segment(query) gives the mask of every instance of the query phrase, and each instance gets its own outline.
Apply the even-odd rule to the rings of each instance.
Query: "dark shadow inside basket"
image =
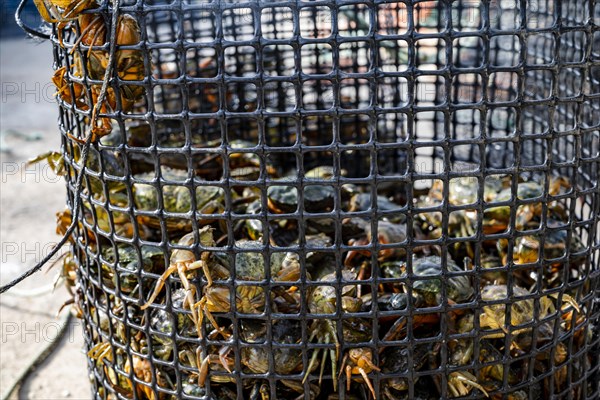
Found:
[[[480,16],[469,7],[452,9],[453,29],[464,34],[449,41],[435,27],[443,25],[447,16],[442,7],[425,4],[414,29],[432,35],[424,40],[411,39],[406,20],[387,21],[380,15],[378,41],[369,41],[368,11],[364,5],[344,6],[337,15],[339,42],[332,46],[331,10],[326,7],[304,7],[296,16],[299,28],[294,32],[290,8],[273,8],[258,15],[250,8],[227,8],[217,21],[212,7],[186,6],[180,18],[175,6],[160,7],[138,19],[144,40],[151,44],[145,56],[150,79],[144,98],[132,112],[115,119],[113,134],[101,142],[110,146],[126,143],[136,151],[131,154],[139,170],[155,169],[155,152],[136,150],[154,148],[159,152],[166,142],[172,152],[179,147],[184,157],[169,161],[169,167],[188,169],[187,157],[197,149],[236,147],[235,142],[243,139],[265,162],[273,165],[282,173],[324,165],[339,167],[350,178],[433,174],[459,170],[466,163],[485,165],[486,173],[522,169],[525,179],[548,173],[591,182],[598,176],[592,164],[573,164],[580,144],[583,157],[593,158],[599,137],[592,133],[577,136],[576,129],[597,126],[599,103],[593,99],[580,105],[571,100],[598,91],[600,66],[588,71],[575,65],[553,72],[550,68],[555,52],[564,60],[575,64],[585,59],[587,38],[583,31],[569,32],[558,42],[551,32],[533,33],[524,41],[511,34],[496,35],[484,44],[480,36],[467,34],[480,28]],[[553,11],[550,4],[529,11],[540,28],[552,23],[547,15]],[[515,10],[506,8],[497,19],[496,28],[517,27]],[[73,54],[57,54],[61,65],[73,65]],[[81,121],[70,128],[73,121],[64,124],[67,131],[81,130]],[[543,67],[519,70],[523,62]],[[259,46],[255,41],[259,25],[263,35]],[[288,39],[298,40],[293,46]]]

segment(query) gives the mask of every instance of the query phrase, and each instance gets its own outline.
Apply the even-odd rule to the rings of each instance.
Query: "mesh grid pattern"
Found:
[[[85,179],[88,190],[82,194],[81,223],[72,248],[78,263],[79,303],[84,314],[86,343],[90,350],[101,341],[109,344],[102,363],[89,359],[95,398],[247,398],[256,382],[265,383],[271,399],[281,398],[280,384],[292,382],[300,399],[315,399],[315,386],[325,387],[338,377],[326,372],[320,386],[318,367],[303,380],[315,348],[336,351],[335,343],[316,343],[311,337],[314,320],[331,321],[340,342],[338,365],[351,348],[372,349],[373,363],[380,366],[387,351],[402,351],[405,367],[368,373],[378,398],[386,398],[390,382],[404,377],[406,398],[420,398],[426,378],[436,380],[440,397],[451,397],[447,383],[454,371],[470,371],[477,375],[497,364],[504,365],[492,398],[507,398],[519,390],[530,398],[594,399],[599,397],[600,337],[596,328],[600,322],[600,185],[600,3],[596,0],[320,1],[143,1],[123,3],[119,13],[133,17],[140,25],[141,43],[119,48],[142,51],[144,70],[139,82],[114,78],[110,85],[117,94],[134,86],[144,87],[144,94],[131,111],[118,104],[103,115],[112,121],[112,133],[94,144]],[[482,267],[458,273],[442,262],[440,303],[426,308],[413,303],[410,290],[421,278],[414,273],[410,256],[425,246],[440,245],[444,261],[451,246],[468,243],[474,250],[473,265],[481,265],[484,242],[507,240],[509,261],[518,238],[531,234],[516,227],[516,207],[533,202],[516,197],[519,179],[539,181],[544,189],[537,201],[546,216],[550,202],[560,202],[568,212],[567,223],[554,227],[544,216],[535,231],[541,238],[541,248],[552,231],[579,237],[584,245],[574,253],[569,247],[552,262],[543,257],[527,265],[508,264],[497,270],[508,275],[506,298],[483,301],[480,286]],[[232,267],[241,253],[251,252],[263,257],[265,265],[287,253],[297,254],[302,268],[298,282],[276,282],[269,268],[257,279],[239,279],[235,271],[218,285],[229,288],[230,311],[215,313],[222,325],[231,326],[231,338],[222,338],[204,324],[201,332],[171,328],[192,314],[180,301],[181,280],[176,273],[166,280],[163,300],[140,312],[176,249],[189,249],[198,260],[206,250],[218,254]],[[514,304],[529,299],[534,305],[533,319],[500,335],[503,352],[484,361],[489,351],[481,340],[488,333],[475,317],[472,329],[457,334],[452,320],[457,313],[479,315],[491,304]],[[70,93],[75,94],[77,81],[88,90],[87,107],[60,100],[60,124],[68,176],[69,204],[73,203],[80,145],[67,134],[83,138],[94,88],[102,83],[85,70],[84,76],[67,75]],[[305,261],[316,254],[343,264],[348,251],[370,251],[371,275],[366,280],[346,279],[340,268],[328,283],[310,278]],[[511,206],[510,226],[498,233],[484,233],[484,214],[491,206],[484,198],[484,184],[495,176],[509,175],[514,194],[502,204]],[[201,349],[202,358],[228,348],[232,372],[211,367],[205,389],[189,392],[183,374],[198,374],[199,369],[176,355],[189,343]],[[374,233],[390,218],[405,218],[407,238],[397,243],[382,243],[376,234],[362,245],[349,245],[345,221],[365,217]],[[262,310],[249,312],[235,298],[240,288],[262,288],[266,294],[296,285],[300,306],[287,312],[266,302]],[[88,47],[78,41],[81,31],[64,30],[62,48],[55,28],[54,42],[56,68],[75,65],[77,56],[85,58]],[[512,288],[518,271],[534,271],[541,277],[555,264],[563,266],[559,282],[550,288],[537,284],[525,297]],[[564,311],[541,316],[544,296],[573,296],[581,310],[563,330]],[[377,300],[378,286],[401,283],[410,289],[407,306],[389,311]],[[275,187],[294,187],[299,206],[278,214],[269,210],[268,189]],[[357,312],[342,311],[342,298],[347,285],[361,285],[372,293],[372,303]],[[405,251],[407,274],[393,279],[383,273],[378,262],[380,251]],[[449,184],[465,178],[477,181],[479,189],[473,203],[460,205],[449,203]],[[336,304],[331,315],[311,312],[309,291],[332,286]],[[424,212],[441,218],[440,237],[421,239],[411,227]],[[256,222],[264,244],[259,248],[241,248],[235,241],[239,225]],[[448,300],[451,278],[466,277],[473,282],[474,296],[458,305]],[[345,187],[357,186],[371,195],[367,211],[348,210],[342,198]],[[452,235],[451,217],[464,209],[473,211],[476,230],[472,235]],[[449,343],[458,339],[473,342],[473,354],[468,365],[454,365]],[[384,341],[384,321],[395,318],[407,319],[405,338]],[[432,185],[441,185],[443,201],[424,209],[412,200]],[[418,336],[412,321],[433,313],[439,315],[439,332]],[[259,207],[252,213],[239,207],[239,199],[231,193],[257,187]],[[344,373],[337,392],[340,399],[369,398],[368,390],[361,384],[346,392]],[[314,225],[328,225],[329,244],[320,246],[305,240]],[[311,207],[306,200],[314,189],[332,191],[330,207]],[[241,361],[248,352],[266,353],[263,372],[250,371]],[[203,220],[223,228],[214,245],[201,244]],[[355,321],[367,321],[368,333],[355,340],[344,340],[347,326]],[[573,184],[570,191],[554,196],[549,189],[552,176],[565,176]],[[287,372],[279,363],[280,353],[300,354],[302,368]],[[164,200],[167,192],[187,193],[190,203],[181,211]],[[512,340],[526,329],[530,350],[518,355],[511,351]],[[397,208],[378,207],[378,194],[397,188]],[[296,244],[288,245],[270,225],[291,225]],[[222,196],[222,207],[208,207],[199,200],[206,191]],[[439,354],[437,364],[413,369],[434,346]],[[318,178],[305,176],[313,167],[330,167],[332,175]],[[200,273],[190,281],[199,297],[207,283]],[[142,205],[137,197],[142,189],[154,194],[155,204]],[[246,325],[264,330],[259,341],[246,336]],[[295,173],[285,181],[272,180],[270,170]],[[178,243],[182,226],[194,235],[189,243]],[[104,3],[96,11],[108,24],[111,8]],[[573,259],[583,260],[579,272],[571,274],[569,266]],[[535,364],[549,353],[548,368],[540,372]],[[511,365],[523,367],[518,382],[512,378]],[[156,326],[157,317],[171,322],[168,330]],[[170,356],[158,357],[163,346],[172,346]],[[558,343],[563,344],[569,357],[559,358]],[[544,329],[552,329],[552,340],[541,340]],[[481,392],[473,389],[466,397],[485,398]],[[251,167],[238,168],[241,160],[250,160]],[[506,306],[507,320],[514,308]],[[126,393],[116,387],[136,388]],[[148,224],[159,234],[147,233]]]

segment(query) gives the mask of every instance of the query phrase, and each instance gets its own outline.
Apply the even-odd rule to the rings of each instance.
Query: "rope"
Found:
[[[44,40],[50,39],[50,35],[44,32],[37,30],[26,25],[23,21],[21,17],[22,12],[28,0],[21,0],[15,12],[15,20],[18,26],[22,29],[28,34],[32,37],[35,37]]]
[[[24,290],[14,289],[8,293],[11,296],[22,298],[33,298],[50,293],[54,291],[55,285],[51,284],[34,288],[28,290]]]
[[[87,134],[82,152],[82,163],[81,170],[76,183],[75,197],[73,209],[73,216],[71,224],[59,242],[54,247],[39,263],[9,283],[0,288],[0,294],[2,294],[40,270],[59,250],[69,239],[77,226],[80,208],[80,199],[83,188],[83,180],[84,172],[87,162],[90,147],[93,136],[93,130],[96,125],[98,117],[98,112],[105,99],[109,81],[114,69],[114,56],[116,52],[116,43],[118,19],[118,13],[120,0],[113,0],[113,8],[108,65],[105,72],[100,93],[96,103],[93,108],[90,129]]]
[[[61,341],[62,338],[69,327],[72,316],[71,312],[66,312],[61,319],[62,324],[54,339],[47,344],[36,356],[30,364],[26,366],[24,370],[19,374],[17,378],[2,395],[2,400],[8,400],[16,390],[18,393],[27,379],[48,357],[54,351]],[[19,393],[18,398],[22,398]]]

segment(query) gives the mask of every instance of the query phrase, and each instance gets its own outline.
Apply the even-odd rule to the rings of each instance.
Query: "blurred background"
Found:
[[[57,212],[64,208],[66,192],[63,179],[56,177],[46,164],[27,165],[27,160],[47,151],[60,149],[60,138],[57,126],[58,110],[54,96],[55,89],[51,82],[53,59],[50,43],[28,38],[15,22],[14,14],[18,4],[17,0],[5,0],[0,3],[0,67],[1,89],[0,114],[0,154],[1,174],[0,197],[0,244],[1,248],[0,283],[4,285],[40,261],[60,238],[55,232]],[[54,291],[54,283],[61,266],[61,259],[55,257],[56,265],[48,271],[48,265],[40,272],[0,297],[0,389],[1,399],[90,399],[90,393],[81,327],[78,319],[71,319],[61,340],[57,339],[70,307],[65,307],[58,315],[61,305],[71,297],[60,284]],[[34,3],[30,0],[23,12],[23,19],[29,26],[38,27],[40,22]],[[32,365],[37,367],[8,398],[8,393]],[[36,366],[35,360],[53,346],[57,347],[41,365]]]

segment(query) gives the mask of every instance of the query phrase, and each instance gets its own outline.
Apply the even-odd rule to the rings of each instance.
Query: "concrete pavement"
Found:
[[[1,84],[0,115],[0,153],[1,175],[0,198],[0,244],[1,248],[0,281],[3,285],[32,266],[48,252],[59,238],[55,233],[55,213],[64,208],[66,192],[63,178],[56,178],[45,165],[26,167],[26,160],[48,150],[60,150],[60,139],[57,126],[58,110],[53,96],[54,88],[50,81],[53,60],[50,42],[40,43],[20,36],[0,40],[0,72]],[[45,345],[56,337],[59,322],[56,313],[69,296],[63,287],[51,292],[52,283],[59,268],[48,271],[42,271],[0,297],[0,392],[4,393],[19,374]],[[55,352],[27,381],[20,392],[20,399],[87,399],[91,398],[80,320],[74,320]]]

